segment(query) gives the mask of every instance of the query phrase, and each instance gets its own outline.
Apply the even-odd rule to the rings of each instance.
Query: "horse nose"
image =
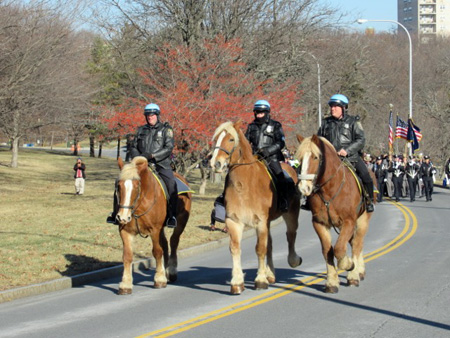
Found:
[[[131,216],[129,215],[125,216],[127,217],[122,217],[120,214],[117,214],[116,218],[119,223],[121,224],[125,224],[130,222],[131,220]]]
[[[301,194],[305,196],[309,196],[310,195],[312,190],[311,185],[304,181],[300,181],[298,187]]]

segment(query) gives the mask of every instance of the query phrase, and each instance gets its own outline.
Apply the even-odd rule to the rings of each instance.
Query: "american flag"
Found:
[[[406,140],[407,139],[408,131],[408,124],[400,118],[397,115],[396,132],[396,138],[402,138]]]
[[[392,147],[393,145],[394,138],[393,123],[393,115],[392,111],[390,111],[389,120],[389,147]]]

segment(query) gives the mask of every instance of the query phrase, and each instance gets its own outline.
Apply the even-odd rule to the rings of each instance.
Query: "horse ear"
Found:
[[[304,139],[304,137],[302,135],[298,134],[296,136],[299,143],[301,143]]]
[[[118,165],[120,169],[121,171],[124,165],[124,163],[121,157],[119,157],[118,160]]]
[[[320,140],[317,134],[314,134],[311,139],[312,142],[317,145],[320,143]]]
[[[237,130],[241,129],[242,121],[240,118],[236,123],[235,121],[234,128]]]
[[[136,166],[138,171],[140,175],[145,171],[147,170],[148,166],[148,161],[145,157],[141,157],[140,156],[139,161],[136,162]]]

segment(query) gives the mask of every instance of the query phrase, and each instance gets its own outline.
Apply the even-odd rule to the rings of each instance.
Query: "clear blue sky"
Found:
[[[335,8],[339,8],[343,11],[347,12],[351,15],[347,19],[349,20],[361,18],[366,19],[391,20],[397,21],[397,0],[318,0],[323,4],[328,4]],[[374,23],[357,24],[357,23],[350,25],[350,27],[359,30],[364,30],[368,27],[373,27],[377,31],[397,29],[397,25],[390,23],[380,23],[372,22]]]

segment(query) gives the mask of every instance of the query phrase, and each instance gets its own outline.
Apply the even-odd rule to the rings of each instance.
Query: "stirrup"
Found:
[[[116,217],[114,217],[112,213],[107,217],[106,222],[107,223],[116,225],[120,225],[119,224]]]
[[[168,218],[166,222],[166,226],[169,228],[175,228],[177,225],[177,221],[175,217],[173,216],[169,218]]]
[[[374,212],[375,209],[373,203],[371,202],[366,205],[366,209],[367,213],[371,213]]]

